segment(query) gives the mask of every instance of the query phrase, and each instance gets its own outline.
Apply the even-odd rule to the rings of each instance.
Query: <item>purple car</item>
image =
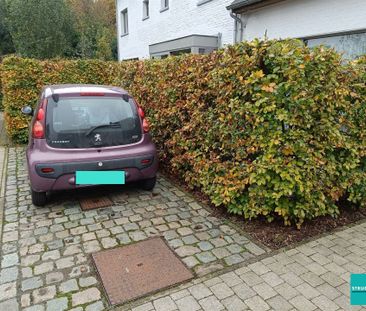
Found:
[[[33,204],[37,206],[45,206],[47,199],[47,192],[77,188],[95,185],[110,184],[123,184],[138,180],[144,190],[151,190],[155,187],[158,162],[155,146],[149,133],[149,126],[143,111],[136,102],[125,90],[115,87],[87,85],[51,85],[43,89],[35,111],[29,106],[23,108],[22,112],[27,115],[33,115],[29,136],[29,144],[26,152]]]

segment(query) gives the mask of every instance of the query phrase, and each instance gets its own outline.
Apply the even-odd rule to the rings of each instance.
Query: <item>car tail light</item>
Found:
[[[105,93],[101,92],[82,92],[81,91],[80,96],[105,96]]]
[[[34,123],[32,131],[33,137],[39,139],[44,138],[44,128],[43,124],[39,121],[38,120]]]
[[[32,134],[33,138],[40,139],[44,138],[45,136],[45,111],[48,101],[46,97],[41,103],[40,107],[37,113],[35,122],[34,123],[32,129]]]
[[[141,118],[144,119],[145,118],[145,114],[142,108],[140,106],[138,109],[138,112]]]
[[[43,108],[39,109],[39,110],[37,114],[37,120],[40,121],[44,120],[45,114],[44,109]]]
[[[146,164],[144,165],[151,163],[151,159],[143,159],[142,161],[141,159],[141,164]]]
[[[43,168],[41,169],[42,173],[54,173],[54,169],[52,168]]]
[[[148,133],[150,129],[149,123],[148,122],[145,118],[145,113],[143,109],[137,104],[139,103],[136,103],[138,109],[138,113],[141,118],[142,121],[142,125],[144,133]]]
[[[150,129],[150,127],[148,121],[145,119],[143,119],[143,127],[144,133],[148,133]]]

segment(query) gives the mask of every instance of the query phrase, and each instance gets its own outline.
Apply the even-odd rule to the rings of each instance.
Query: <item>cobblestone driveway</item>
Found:
[[[89,310],[103,310],[107,308],[107,303],[100,284],[90,260],[90,253],[146,239],[152,236],[161,235],[189,267],[199,276],[244,262],[258,255],[264,254],[265,250],[255,244],[229,224],[213,216],[192,198],[161,177],[153,193],[145,192],[133,187],[128,187],[123,190],[114,188],[107,193],[114,203],[111,207],[90,211],[81,211],[78,199],[102,190],[87,190],[57,194],[45,208],[35,208],[31,203],[23,148],[10,148],[8,159],[4,217],[1,252],[0,293],[0,310]]]
[[[161,293],[149,299],[140,305],[132,308],[133,311],[168,310],[203,310],[207,311],[224,310],[232,311],[249,310],[259,311],[274,310],[282,311],[293,310],[307,311],[318,310],[332,311],[339,310],[365,310],[366,307],[350,306],[350,289],[349,282],[351,273],[366,273],[366,222],[348,229],[323,237],[287,251],[281,251],[277,254],[270,254],[265,258],[248,265],[244,264],[239,268],[227,273],[201,278],[172,290]]]

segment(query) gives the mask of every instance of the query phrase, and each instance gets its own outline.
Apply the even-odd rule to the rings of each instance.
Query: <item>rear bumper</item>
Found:
[[[150,135],[145,134],[142,141],[134,145],[110,147],[97,149],[79,149],[71,150],[50,148],[43,140],[33,140],[29,145],[27,151],[27,159],[29,178],[31,184],[31,188],[35,191],[40,192],[81,188],[86,186],[75,185],[75,171],[122,170],[126,172],[126,183],[155,177],[158,169],[158,162],[155,145],[152,143]],[[53,173],[46,173],[42,172],[42,168],[53,168]],[[140,162],[147,159],[151,159],[149,163]]]
[[[134,167],[131,165],[122,165],[125,164],[132,164],[133,161],[126,159],[120,160],[122,159],[103,161],[101,162],[104,163],[109,162],[104,166],[98,166],[98,162],[83,162],[79,164],[75,163],[38,164],[33,168],[29,168],[34,172],[30,172],[30,178],[31,186],[34,191],[41,192],[63,190],[87,187],[87,185],[75,185],[75,175],[76,171],[86,171],[91,170],[95,171],[100,170],[112,170],[125,171],[126,175],[126,183],[155,177],[158,169],[158,162],[156,157],[150,156],[152,158],[152,162],[147,166]],[[38,173],[42,167],[55,167],[55,172],[52,174],[42,173]]]

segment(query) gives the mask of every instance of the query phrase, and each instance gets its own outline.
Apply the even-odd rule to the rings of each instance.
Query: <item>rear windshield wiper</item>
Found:
[[[108,127],[121,127],[121,122],[119,121],[115,122],[111,122],[108,124],[104,124],[96,126],[90,129],[85,135],[85,136],[89,136],[93,131],[99,128]]]

